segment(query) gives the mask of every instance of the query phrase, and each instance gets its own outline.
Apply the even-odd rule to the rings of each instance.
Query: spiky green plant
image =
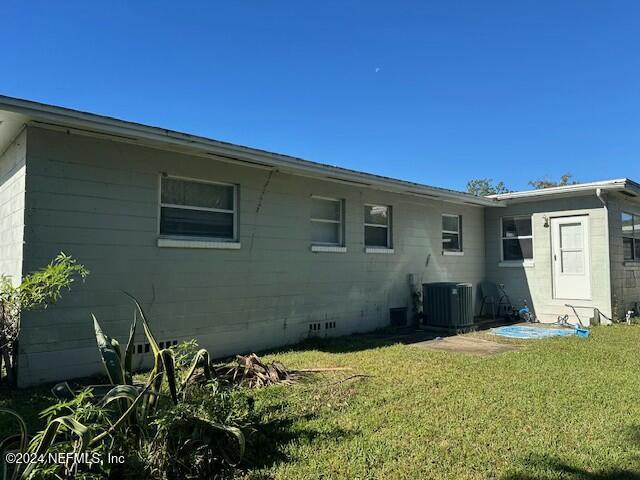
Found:
[[[19,429],[19,433],[15,435],[9,436],[1,441],[0,442],[0,453],[3,453],[7,451],[9,446],[14,444],[18,444],[18,451],[23,452],[27,450],[28,443],[27,428],[25,421],[18,413],[12,410],[4,408],[0,408],[0,413],[11,416],[18,423]],[[9,479],[8,474],[8,466],[4,461],[4,456],[3,461],[2,478]],[[14,470],[11,477],[11,480],[17,479],[19,475],[19,469],[14,467]]]
[[[26,426],[20,416],[14,412],[0,409],[0,413],[13,414],[20,426],[20,433],[13,436],[12,444],[17,444],[20,451],[28,450],[37,454],[52,452],[86,452],[103,454],[107,451],[124,453],[130,465],[137,465],[150,478],[188,475],[194,478],[208,478],[212,472],[235,466],[244,456],[245,437],[238,426],[241,415],[234,414],[240,404],[232,402],[226,388],[211,378],[209,353],[194,342],[189,343],[189,348],[160,348],[151,330],[147,316],[138,300],[128,293],[136,308],[124,355],[119,343],[104,332],[97,318],[92,315],[97,344],[110,385],[94,385],[76,393],[65,381],[51,389],[60,401],[40,413],[47,422],[45,429],[35,435],[28,445]],[[43,478],[75,478],[94,474],[122,475],[109,469],[127,467],[91,466],[71,462],[64,465],[29,464],[14,470],[12,479]],[[154,365],[144,385],[134,384],[131,358],[138,318],[154,355]],[[8,446],[8,442],[0,442],[0,454]],[[203,373],[194,381],[195,373],[200,367]],[[179,352],[177,362],[173,352]]]

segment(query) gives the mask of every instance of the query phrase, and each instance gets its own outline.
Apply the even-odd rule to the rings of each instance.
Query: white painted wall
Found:
[[[503,209],[487,209],[486,218],[487,279],[496,283],[503,283],[513,303],[521,305],[525,299],[540,320],[546,322],[555,322],[559,315],[570,314],[572,320],[576,316],[564,305],[568,303],[591,307],[597,307],[607,316],[611,317],[611,290],[605,231],[606,219],[602,203],[593,195],[587,195],[544,200],[537,199],[523,203],[514,203]],[[555,299],[553,294],[551,246],[551,229],[544,226],[546,217],[577,215],[589,215],[589,230],[592,300],[576,300],[572,301]],[[526,267],[514,267],[500,266],[501,217],[532,214],[534,250],[534,265]],[[593,314],[591,310],[581,309],[581,321],[586,322]]]

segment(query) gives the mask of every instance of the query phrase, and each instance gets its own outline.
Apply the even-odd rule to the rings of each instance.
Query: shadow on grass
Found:
[[[355,432],[333,427],[330,431],[323,431],[307,428],[300,428],[299,425],[315,418],[317,414],[311,413],[291,414],[284,417],[266,421],[256,420],[257,428],[247,436],[247,443],[245,457],[243,461],[244,467],[251,470],[267,468],[278,463],[286,463],[296,461],[287,454],[288,446],[294,443],[305,444],[318,440],[342,440],[354,435]],[[271,412],[283,412],[283,404],[278,405],[272,405],[264,409],[259,413],[259,417],[268,417]]]
[[[640,480],[640,474],[636,471],[617,469],[604,469],[597,471],[590,471],[586,469],[573,466],[562,461],[551,457],[540,457],[533,459],[529,459],[526,463],[531,470],[539,473],[517,473],[511,474],[501,477],[501,480],[550,480],[559,478],[569,480]]]
[[[522,463],[521,467],[536,473],[515,473],[504,476],[500,480],[550,480],[559,478],[569,480],[640,480],[640,469],[605,468],[595,471],[571,465],[551,455],[539,456],[528,456]],[[634,447],[640,445],[640,425],[632,425],[621,435],[620,442],[621,447]],[[640,466],[640,461],[633,462]]]
[[[414,327],[394,327],[390,326],[368,333],[356,333],[338,337],[316,338],[310,338],[299,343],[291,345],[267,350],[259,352],[259,355],[316,350],[328,353],[349,353],[399,344],[408,345],[430,340],[440,337],[446,337],[458,335],[455,331],[435,330],[425,328],[421,329]],[[477,325],[479,331],[485,331],[496,326],[516,324],[517,320],[502,318],[494,320],[484,320]]]
[[[439,336],[446,336],[445,334],[439,333],[407,327],[405,328],[389,327],[369,333],[359,333],[338,337],[316,338],[311,338],[296,344],[284,347],[272,349],[262,352],[259,354],[282,353],[315,350],[330,353],[343,353],[356,352],[375,348],[379,348],[399,344],[407,345],[423,341],[431,340]]]

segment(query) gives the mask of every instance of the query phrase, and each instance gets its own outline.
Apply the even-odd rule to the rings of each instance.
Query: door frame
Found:
[[[550,218],[550,251],[552,299],[557,300],[577,300],[592,301],[592,270],[591,259],[590,236],[590,216],[587,212],[583,214],[557,215]],[[586,295],[581,298],[570,298],[558,296],[556,290],[557,285],[556,276],[556,260],[554,260],[556,245],[556,241],[560,241],[556,237],[555,228],[558,224],[555,222],[566,220],[564,223],[570,223],[574,219],[580,219],[583,225],[584,251],[585,258],[584,264],[587,275],[588,285],[588,290]]]

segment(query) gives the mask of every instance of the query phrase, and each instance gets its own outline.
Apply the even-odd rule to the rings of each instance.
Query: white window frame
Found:
[[[509,216],[500,217],[500,261],[499,266],[509,267],[528,266],[534,266],[535,246],[535,241],[533,233],[533,215],[507,215]],[[503,240],[516,240],[518,239],[531,239],[532,243],[532,255],[531,259],[525,258],[521,260],[504,260],[504,251]],[[531,226],[531,235],[518,236],[512,237],[504,237],[504,219],[529,219]]]
[[[445,230],[442,227],[442,218],[441,219],[441,243],[443,243],[445,233],[450,234],[458,235],[458,239],[459,249],[445,249],[443,246],[442,251],[443,255],[454,255],[452,256],[460,255],[458,256],[464,255],[464,249],[462,231],[462,215],[456,214],[449,214],[443,213],[440,217],[445,217],[457,218],[458,222],[458,231]]]
[[[191,241],[195,244],[194,247],[205,248],[230,248],[237,249],[240,245],[238,241],[238,186],[237,184],[172,175],[160,174],[158,182],[158,217],[157,224],[158,246],[185,247],[190,246]],[[231,213],[233,217],[233,238],[221,237],[211,237],[168,234],[164,234],[160,232],[162,209],[163,207],[190,210],[205,211],[225,213]],[[233,187],[233,209],[221,209],[165,203],[162,202],[162,179],[171,179],[189,182],[226,186]]]
[[[344,222],[344,213],[345,203],[344,199],[314,195],[311,196],[312,201],[315,199],[321,200],[339,202],[339,220],[321,219],[310,217],[310,222],[321,223],[327,223],[338,224],[338,243],[330,242],[317,242],[313,241],[311,242],[312,246],[329,247],[345,247]],[[317,251],[336,251],[334,250],[314,249]]]
[[[640,258],[637,258],[635,252],[636,248],[635,246],[636,242],[640,242],[640,238],[636,238],[635,232],[635,228],[636,223],[635,218],[638,218],[640,221],[640,215],[627,211],[622,211],[621,214],[631,215],[632,229],[631,236],[625,235],[622,229],[622,223],[620,231],[623,244],[623,262],[636,263],[640,262]],[[624,258],[624,238],[628,238],[632,239],[632,258]]]
[[[382,207],[387,208],[388,215],[387,216],[387,225],[373,224],[364,222],[363,233],[363,241],[366,253],[393,253],[392,234],[392,217],[393,213],[391,205],[376,204],[370,203],[365,203],[363,206],[363,221],[364,219],[364,213],[365,207]],[[387,241],[385,247],[375,246],[366,246],[366,227],[387,228]]]

